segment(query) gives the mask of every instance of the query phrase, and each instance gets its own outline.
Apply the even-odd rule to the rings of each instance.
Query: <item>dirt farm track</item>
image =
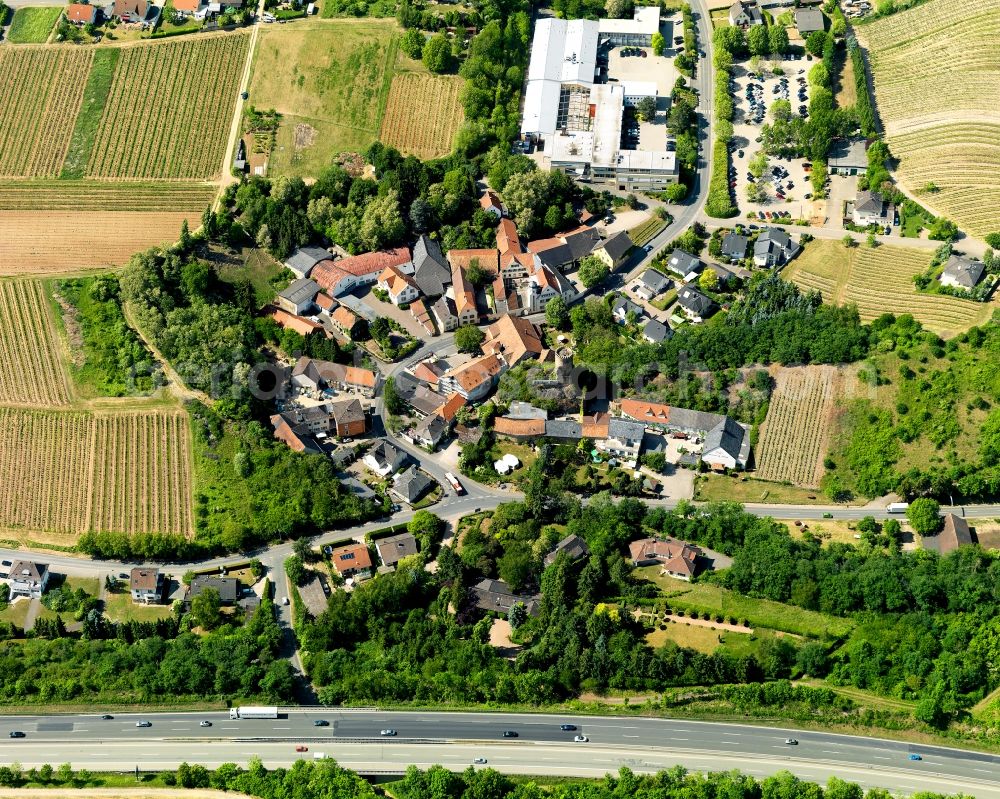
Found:
[[[175,241],[186,217],[194,228],[199,223],[198,214],[179,212],[0,211],[0,275],[37,275],[65,273],[125,264],[131,255],[152,246]]]

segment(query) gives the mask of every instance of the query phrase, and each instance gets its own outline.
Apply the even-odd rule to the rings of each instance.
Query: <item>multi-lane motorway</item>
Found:
[[[223,762],[245,763],[257,755],[269,766],[286,765],[301,757],[329,756],[364,773],[397,772],[412,763],[425,767],[437,763],[462,770],[478,758],[505,772],[596,776],[625,766],[644,773],[680,764],[694,770],[738,769],[760,777],[786,769],[803,778],[824,782],[831,776],[905,793],[922,790],[969,794],[986,799],[1000,799],[1000,757],[968,751],[819,732],[667,719],[476,713],[397,712],[309,708],[283,711],[277,720],[231,720],[227,712],[114,714],[114,719],[102,720],[99,714],[84,716],[0,716],[0,763],[20,762],[25,767],[66,762],[90,770],[165,769],[186,761],[213,767]],[[9,739],[12,729],[26,733],[24,738]],[[517,733],[517,738],[503,738],[504,730]],[[574,742],[576,735],[587,736],[588,742]],[[136,727],[138,721],[150,721],[150,727]],[[382,730],[395,730],[395,736],[382,736]]]

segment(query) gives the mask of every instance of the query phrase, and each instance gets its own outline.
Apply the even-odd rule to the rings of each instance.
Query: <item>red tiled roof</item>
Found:
[[[316,265],[310,277],[322,287],[328,289],[334,286],[346,275],[361,277],[380,273],[389,266],[400,266],[410,261],[410,251],[405,246],[358,255],[332,262],[324,261]]]
[[[323,328],[320,324],[299,316],[293,315],[279,309],[272,314],[272,318],[281,326],[293,330],[301,335],[306,336],[317,330]]]
[[[97,7],[81,3],[74,3],[69,5],[66,11],[66,16],[69,22],[85,24],[95,22]]]
[[[372,563],[369,551],[364,544],[356,543],[334,549],[330,556],[331,562],[339,574],[348,571],[358,571],[372,568]]]
[[[508,218],[502,218],[497,229],[496,236],[497,247],[502,255],[511,251],[522,252],[522,248],[514,222]]]
[[[328,295],[320,291],[317,295],[314,301],[317,306],[322,310],[329,311],[338,305],[337,301],[332,298]]]
[[[480,198],[480,204],[483,209],[488,209],[492,207],[501,209],[502,205],[499,196],[491,189],[487,189]]]
[[[438,414],[443,417],[446,421],[451,422],[454,418],[458,410],[466,404],[466,399],[456,392],[453,392],[437,411]]]
[[[504,435],[525,437],[534,436],[544,436],[545,430],[545,421],[540,419],[514,419],[507,417],[497,417],[494,421],[494,430],[496,434]]]
[[[648,421],[660,423],[668,423],[670,415],[670,406],[665,404],[648,402],[631,399],[622,399],[621,404],[621,413],[638,421]]]

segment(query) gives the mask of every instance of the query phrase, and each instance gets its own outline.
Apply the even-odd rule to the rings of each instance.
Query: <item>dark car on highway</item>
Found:
[[[576,725],[570,724],[561,724],[559,728],[563,731],[574,731],[577,729]]]
[[[510,730],[506,730],[502,732],[502,737],[507,738],[516,738],[520,735],[515,731]]]

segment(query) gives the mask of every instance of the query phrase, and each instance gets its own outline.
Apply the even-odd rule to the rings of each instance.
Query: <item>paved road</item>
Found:
[[[823,782],[834,774],[870,786],[880,785],[899,791],[933,790],[1000,799],[1000,756],[836,734],[682,720],[523,714],[346,711],[324,707],[288,711],[276,720],[229,720],[227,712],[120,714],[106,722],[96,716],[0,717],[0,763],[16,760],[26,767],[65,762],[92,769],[169,768],[184,760],[213,766],[226,761],[244,762],[259,754],[269,766],[278,766],[320,752],[362,772],[399,771],[412,762],[425,767],[437,762],[461,770],[476,757],[485,757],[491,766],[513,773],[575,774],[594,777],[625,765],[638,771],[653,771],[678,763],[694,769],[739,769],[761,777],[782,769]],[[9,740],[4,733],[17,729],[27,733],[26,739]],[[517,731],[518,739],[503,739],[503,730]],[[309,755],[296,754],[295,745],[309,746]],[[396,729],[397,737],[381,737],[382,729]],[[150,728],[135,728],[139,719],[152,721]],[[588,743],[573,743],[576,734],[588,736]],[[565,732],[558,727],[567,722],[578,729]],[[788,736],[799,741],[797,747],[783,743]],[[211,720],[212,728],[199,727],[200,720]],[[910,753],[919,753],[921,761],[909,761]],[[316,720],[325,720],[329,726],[314,727]]]

